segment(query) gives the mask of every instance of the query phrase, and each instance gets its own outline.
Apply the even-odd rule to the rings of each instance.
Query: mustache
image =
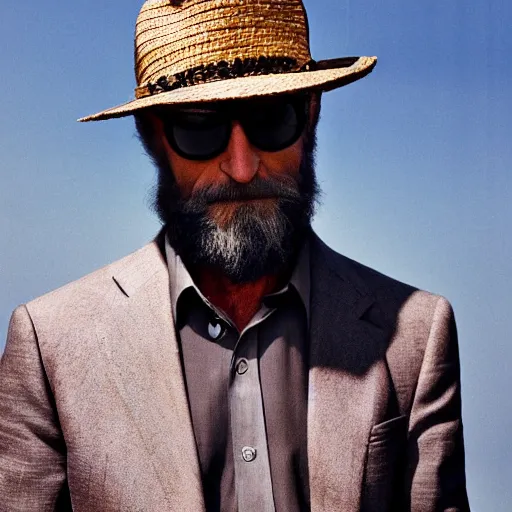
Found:
[[[195,192],[190,198],[183,202],[183,208],[185,212],[192,213],[203,212],[210,205],[215,203],[233,201],[242,201],[260,199],[270,199],[270,198],[293,202],[301,200],[301,195],[296,180],[289,176],[284,176],[272,179],[254,178],[250,183],[244,184],[235,182],[221,185],[212,185],[205,187],[200,190]]]

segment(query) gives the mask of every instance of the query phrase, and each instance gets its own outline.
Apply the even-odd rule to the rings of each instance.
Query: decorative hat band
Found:
[[[214,63],[197,66],[176,74],[168,76],[164,75],[154,82],[147,83],[136,88],[135,93],[137,99],[190,86],[222,80],[252,76],[304,72],[317,70],[318,66],[315,60],[309,60],[306,64],[299,66],[295,58],[287,57],[277,57],[261,56],[257,58],[245,58],[244,60],[237,58],[229,62],[224,60]]]

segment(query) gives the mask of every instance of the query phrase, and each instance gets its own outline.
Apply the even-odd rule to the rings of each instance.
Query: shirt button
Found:
[[[237,373],[240,375],[241,375],[245,374],[248,370],[248,364],[247,360],[243,359],[241,359],[238,363],[236,369]]]
[[[257,450],[252,447],[246,446],[242,448],[242,457],[245,462],[251,462],[255,460],[257,454]]]

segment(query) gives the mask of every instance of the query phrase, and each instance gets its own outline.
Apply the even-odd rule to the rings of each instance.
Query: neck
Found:
[[[236,326],[240,332],[246,327],[252,318],[261,307],[262,298],[266,295],[275,291],[277,286],[282,280],[279,276],[275,275],[264,276],[255,281],[247,283],[234,283],[221,272],[217,269],[209,267],[200,267],[193,270],[194,280],[205,297],[217,307],[226,313]]]

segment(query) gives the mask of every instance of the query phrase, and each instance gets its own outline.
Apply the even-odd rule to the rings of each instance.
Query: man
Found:
[[[300,0],[147,0],[137,21],[135,65],[137,81],[136,100],[82,120],[87,121],[134,115],[141,140],[160,171],[155,205],[164,227],[155,241],[130,256],[15,310],[0,370],[0,510],[11,511],[257,511],[468,511],[466,497],[457,339],[452,310],[446,299],[404,285],[331,251],[310,231],[317,189],[314,166],[315,132],[320,110],[321,93],[362,78],[372,70],[377,59],[366,57],[315,62],[310,57],[306,14]]]

